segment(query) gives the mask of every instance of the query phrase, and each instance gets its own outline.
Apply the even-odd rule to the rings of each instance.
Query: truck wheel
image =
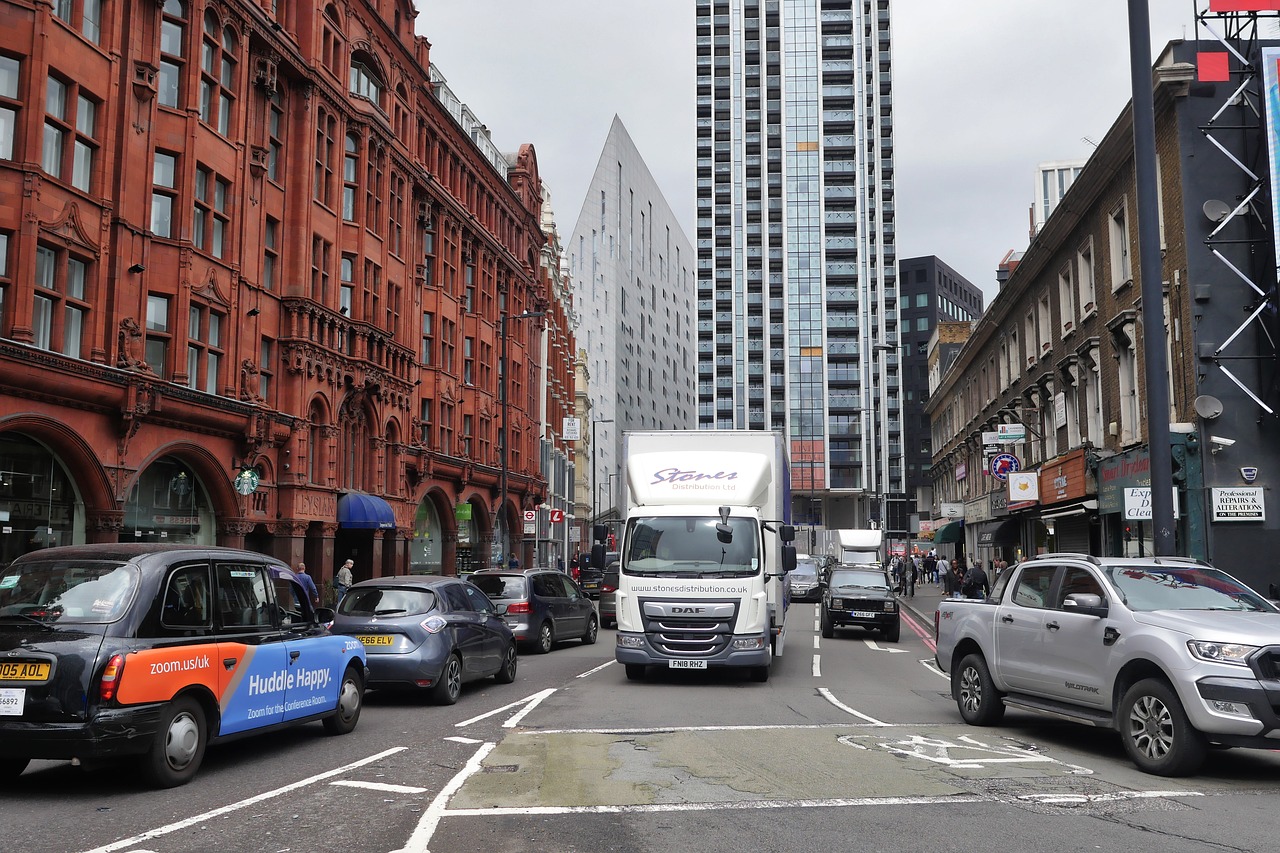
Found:
[[[820,616],[820,630],[822,638],[831,640],[834,636],[834,625],[824,610]]]
[[[628,664],[624,666],[627,679],[631,681],[644,681],[646,673],[646,666],[637,664]]]
[[[346,734],[354,730],[361,712],[364,689],[363,678],[353,665],[344,671],[339,691],[337,706],[333,714],[323,720],[326,732],[333,735]]]
[[[185,784],[194,777],[202,761],[208,737],[204,709],[191,697],[181,697],[165,706],[162,710],[151,747],[141,758],[141,769],[145,777],[156,787],[170,788]]]
[[[1206,738],[1192,726],[1176,694],[1170,686],[1160,680],[1152,678],[1140,681],[1126,691],[1120,705],[1120,732],[1126,750],[1133,762],[1144,772],[1164,776],[1184,776],[1193,774],[1203,764],[1207,751]]]
[[[953,681],[956,700],[961,717],[970,725],[987,726],[998,724],[1004,715],[1005,707],[997,692],[984,658],[977,653],[964,656],[957,668]]]
[[[757,683],[764,683],[768,681],[770,676],[770,666],[757,666],[750,669],[750,680]]]
[[[900,633],[901,625],[900,621],[896,621],[891,628],[885,629],[884,636],[887,642],[894,643],[898,643],[900,639]]]

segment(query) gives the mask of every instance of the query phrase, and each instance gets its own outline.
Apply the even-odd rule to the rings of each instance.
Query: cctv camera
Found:
[[[1210,436],[1210,442],[1221,447],[1229,447],[1235,444],[1237,440],[1216,436]]]

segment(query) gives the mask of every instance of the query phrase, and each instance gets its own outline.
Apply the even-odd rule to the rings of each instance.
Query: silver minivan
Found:
[[[566,574],[552,569],[532,569],[521,571],[492,569],[474,572],[468,579],[489,597],[497,607],[499,614],[514,633],[516,640],[539,653],[549,653],[554,643],[570,639],[581,639],[586,646],[596,641],[599,625],[593,602],[575,581]]]

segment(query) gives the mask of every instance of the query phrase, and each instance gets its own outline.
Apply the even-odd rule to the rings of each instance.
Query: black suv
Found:
[[[892,588],[892,583],[887,573],[877,568],[835,565],[821,582],[822,594],[820,605],[820,626],[822,638],[834,638],[836,628],[856,627],[880,631],[888,642],[898,642],[900,635],[900,617],[899,606]]]

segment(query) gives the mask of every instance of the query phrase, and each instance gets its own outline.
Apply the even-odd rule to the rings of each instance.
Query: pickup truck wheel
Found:
[[[1184,776],[1193,774],[1203,764],[1207,751],[1206,738],[1192,727],[1176,694],[1170,686],[1157,679],[1144,679],[1127,690],[1120,704],[1120,731],[1126,751],[1137,766],[1145,772],[1163,776]]]
[[[962,659],[955,673],[955,695],[959,711],[963,719],[971,725],[986,726],[998,724],[1004,715],[1005,707],[997,691],[984,658],[979,654],[969,654]]]

